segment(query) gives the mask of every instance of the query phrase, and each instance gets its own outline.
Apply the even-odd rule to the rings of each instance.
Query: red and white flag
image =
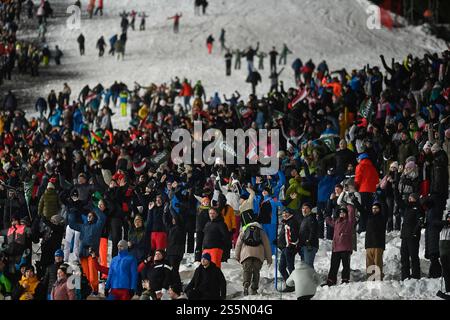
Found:
[[[289,109],[293,109],[297,103],[298,103],[307,97],[308,92],[306,88],[306,87],[302,88],[299,88],[297,96],[289,103],[288,107]]]

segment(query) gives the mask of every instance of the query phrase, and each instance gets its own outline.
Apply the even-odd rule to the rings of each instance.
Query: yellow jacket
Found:
[[[146,119],[149,113],[149,109],[147,105],[144,104],[139,110],[138,113],[138,117],[142,120]]]
[[[22,287],[26,287],[24,292],[23,293],[20,297],[19,300],[28,300],[27,297],[28,294],[34,296],[36,289],[39,284],[39,281],[37,277],[35,276],[31,278],[27,278],[23,276],[19,283]]]

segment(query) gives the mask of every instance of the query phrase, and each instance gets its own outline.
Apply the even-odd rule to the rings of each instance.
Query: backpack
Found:
[[[243,241],[246,245],[254,247],[256,247],[262,244],[261,231],[260,227],[254,226],[248,226],[245,231],[243,237]]]

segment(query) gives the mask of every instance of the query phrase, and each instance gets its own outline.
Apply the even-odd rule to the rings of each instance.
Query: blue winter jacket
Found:
[[[69,226],[74,230],[80,232],[80,257],[89,257],[89,247],[91,247],[98,253],[99,248],[100,238],[102,234],[102,230],[106,220],[106,216],[102,211],[97,208],[94,208],[94,212],[95,212],[97,216],[97,220],[91,224],[87,223],[81,224],[76,222],[76,216],[73,214],[69,214]]]
[[[138,274],[137,269],[138,269],[137,262],[136,258],[130,254],[127,250],[119,251],[119,254],[113,258],[110,265],[108,277],[105,286],[106,289],[126,289],[136,291],[138,278]]]
[[[279,200],[280,192],[282,187],[285,186],[286,182],[286,178],[284,172],[281,170],[279,170],[277,174],[278,178],[278,180],[272,179],[273,182],[272,183],[273,196]]]
[[[73,117],[73,131],[74,131],[80,134],[82,133],[83,125],[83,116],[81,111],[78,107],[74,112]]]
[[[341,177],[337,176],[333,176],[327,175],[321,178],[318,185],[318,202],[327,202],[329,199],[334,189],[335,185],[341,181]]]
[[[49,122],[53,128],[54,127],[59,126],[59,125],[61,118],[62,113],[60,109],[56,109],[52,115],[49,119]]]

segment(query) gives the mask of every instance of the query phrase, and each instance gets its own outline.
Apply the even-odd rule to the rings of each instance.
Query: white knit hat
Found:
[[[427,141],[423,147],[424,152],[426,149],[431,149],[433,145],[432,144],[430,141]]]
[[[432,153],[435,153],[441,150],[441,145],[440,147],[439,143],[435,143],[431,148]]]

